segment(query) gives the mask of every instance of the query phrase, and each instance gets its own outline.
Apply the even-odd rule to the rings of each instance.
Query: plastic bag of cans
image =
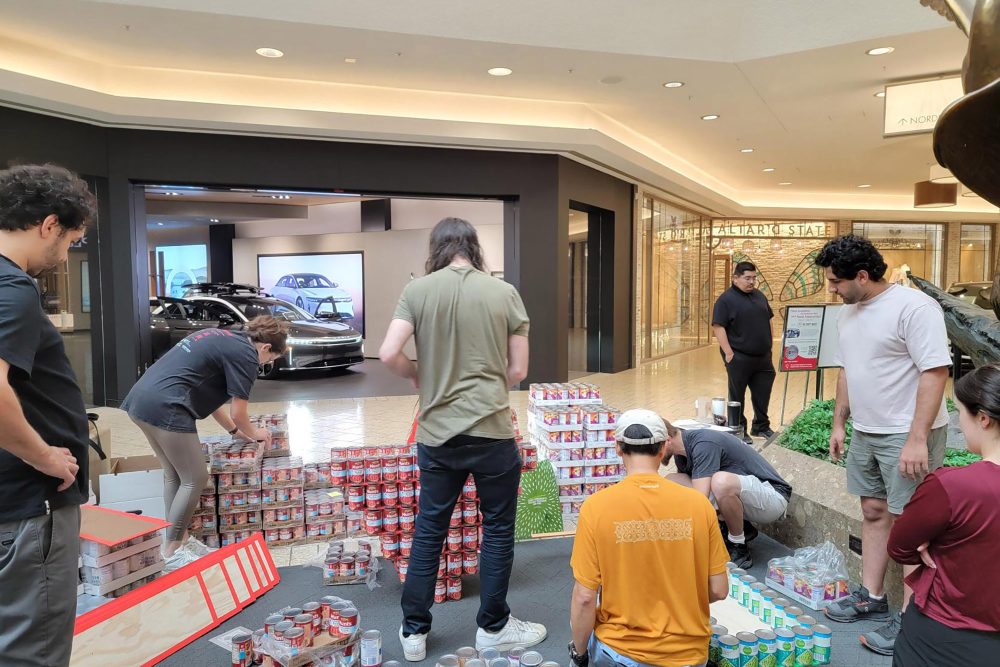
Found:
[[[259,491],[261,486],[261,472],[257,470],[255,471],[239,471],[219,473],[216,475],[219,493],[247,491]]]
[[[262,466],[262,489],[270,489],[288,487],[302,487],[304,483],[304,465],[301,457],[278,457],[266,459]]]
[[[377,585],[376,580],[378,572],[381,568],[377,557],[378,540],[365,537],[354,540],[335,540],[330,542],[325,553],[320,554],[318,558],[308,564],[323,569],[323,581],[326,586],[363,583],[373,590]]]
[[[269,446],[266,446],[263,454],[264,458],[288,456],[290,453],[290,449],[288,437],[287,418],[286,414],[268,414],[266,415],[257,415],[250,418],[255,427],[268,429],[271,433],[272,438]]]
[[[345,512],[346,507],[344,495],[332,489],[305,490],[304,501],[304,509],[307,541],[328,541],[336,537],[347,537],[347,518]]]
[[[535,404],[583,403],[590,402],[600,402],[601,398],[600,388],[595,385],[587,383],[534,383],[529,386],[529,400]]]
[[[258,664],[266,666],[301,667],[321,665],[352,666],[358,663],[358,646],[362,633],[360,626],[360,614],[353,602],[334,596],[327,596],[298,608],[285,608],[266,617],[263,628],[250,635],[238,635],[233,638],[233,667],[247,667]],[[378,648],[381,656],[380,641]]]
[[[218,473],[240,471],[255,471],[260,469],[260,463],[263,452],[263,443],[242,440],[234,441],[230,440],[229,442],[219,442],[211,441],[208,445],[208,455],[212,473]]]
[[[290,487],[283,487],[271,489],[262,489],[260,493],[262,509],[274,508],[286,506],[301,505],[303,498],[303,491],[301,487],[294,486]]]

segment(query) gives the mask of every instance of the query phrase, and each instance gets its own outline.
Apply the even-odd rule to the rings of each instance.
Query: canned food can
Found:
[[[399,492],[399,505],[412,506],[415,501],[415,486],[413,482],[409,481],[402,481],[398,484]]]
[[[738,641],[739,653],[739,667],[759,667],[757,646],[758,642],[757,636],[753,633],[749,632],[739,632],[736,636]]]
[[[740,577],[746,574],[746,572],[739,568],[734,568],[729,571],[729,578],[730,590],[729,597],[735,600],[739,601],[740,597]]]
[[[750,585],[750,603],[748,609],[753,616],[759,618],[761,613],[762,596],[762,592],[764,588],[763,584],[756,582]]]
[[[413,532],[415,525],[415,513],[412,507],[401,507],[399,511],[399,526],[401,531],[406,532]]]
[[[447,567],[446,558],[443,554],[439,558],[439,569],[437,575],[437,580],[443,580],[445,576],[447,571]]]
[[[773,613],[772,621],[774,629],[786,627],[786,618],[785,611],[787,607],[791,605],[790,601],[784,598],[774,598],[773,603],[774,610]]]
[[[380,539],[383,557],[390,559],[396,558],[399,554],[399,538],[397,533],[393,532],[387,532],[380,535]]]
[[[383,504],[387,507],[396,507],[399,503],[399,491],[397,483],[393,481],[383,484],[382,493],[382,498]]]
[[[443,603],[447,601],[447,585],[445,581],[438,579],[435,584],[434,601],[436,603]]]
[[[543,661],[542,655],[536,651],[525,651],[521,656],[519,663],[521,667],[540,667]]]
[[[341,558],[339,565],[339,575],[342,577],[352,577],[356,575],[355,557],[346,556]]]
[[[345,609],[350,608],[350,604],[344,601],[340,601],[331,605],[330,610],[330,615],[328,621],[328,632],[331,637],[340,637],[340,632],[341,612]]]
[[[453,528],[448,530],[447,539],[447,549],[451,552],[461,552],[463,541],[462,530]]]
[[[807,614],[802,614],[797,617],[797,624],[810,629],[818,623],[815,618]]]
[[[353,446],[347,448],[347,455],[349,459],[363,459],[364,453],[364,448],[359,446]]]
[[[467,525],[475,525],[478,519],[478,513],[479,515],[478,507],[475,501],[462,501],[462,512],[463,522]]]
[[[468,526],[463,529],[462,536],[462,551],[475,551],[478,547],[478,528],[474,526]]]
[[[813,665],[828,665],[831,661],[832,635],[832,630],[828,626],[821,624],[816,624],[812,628],[814,634],[813,638],[814,642],[813,647]]]
[[[253,654],[253,644],[252,635],[243,633],[232,636],[231,653],[233,666],[248,667],[252,664]]]
[[[800,625],[797,618],[805,614],[804,610],[800,607],[792,605],[786,605],[784,609],[784,626],[794,629],[795,626]]]
[[[331,463],[336,462],[346,462],[348,458],[348,450],[345,448],[339,447],[331,448]]]
[[[509,660],[505,658],[501,657],[490,661],[486,667],[509,667]],[[544,662],[540,664],[543,666],[550,663]]]
[[[294,627],[286,632],[284,638],[285,643],[291,648],[292,655],[296,655],[307,645],[305,639],[305,632],[300,628]]]
[[[319,634],[322,623],[322,615],[320,603],[316,602],[310,602],[303,605],[303,614],[309,614],[313,617],[312,632],[312,637],[314,638]]]
[[[353,607],[348,607],[340,611],[340,634],[343,636],[350,636],[357,630],[359,618],[358,617],[358,610]]]
[[[294,628],[294,623],[290,620],[285,619],[274,625],[273,630],[275,639],[283,639],[286,633]]]
[[[467,662],[470,660],[478,660],[477,653],[475,648],[466,646],[467,647],[462,647],[456,650],[455,654],[458,659],[459,667],[466,667]]]
[[[774,607],[773,603],[777,595],[773,590],[766,588],[761,592],[761,606],[759,619],[766,625],[773,628],[772,619],[773,621]]]
[[[398,480],[399,466],[399,459],[395,456],[387,456],[382,459],[382,472],[383,480],[387,482],[394,482]]]
[[[383,524],[381,510],[375,509],[369,509],[364,512],[365,520],[365,530],[366,534],[373,536],[377,535],[381,532]]]
[[[708,663],[712,665],[718,663],[720,649],[719,640],[720,637],[728,634],[728,629],[724,626],[713,623],[710,623],[711,633],[709,648],[709,658]],[[710,618],[710,621],[715,619]]]
[[[463,485],[462,496],[465,500],[476,500],[477,496],[477,491],[474,479],[470,476]]]
[[[744,575],[739,578],[740,583],[739,596],[738,602],[744,607],[750,609],[751,584],[756,583],[756,578],[749,575]]]
[[[397,508],[391,507],[386,507],[383,511],[383,531],[388,532],[396,532],[399,528],[399,512]]]
[[[362,634],[360,642],[360,661],[361,667],[381,667],[382,663],[382,638],[381,633],[377,630],[369,630]]]
[[[264,624],[264,630],[267,635],[274,637],[274,627],[285,619],[281,614],[272,614],[265,619]]]
[[[762,629],[755,632],[757,639],[757,646],[758,662],[760,667],[777,667],[777,642],[775,632],[768,630]]]
[[[778,628],[774,630],[776,637],[777,649],[776,654],[778,667],[795,667],[795,634],[790,630],[786,628]]]
[[[313,619],[312,614],[307,613],[303,613],[296,616],[294,620],[295,627],[303,629],[304,635],[304,639],[303,641],[305,646],[310,646],[312,642],[312,637]]]
[[[413,534],[408,532],[401,532],[399,540],[399,550],[400,556],[407,558],[411,555],[413,540]]]
[[[734,636],[726,634],[719,637],[719,653],[717,663],[717,667],[740,667],[740,641]]]
[[[463,552],[463,565],[462,569],[464,574],[471,575],[477,574],[479,561],[478,554],[476,551],[470,551],[466,552]]]
[[[297,616],[302,613],[302,608],[288,608],[282,612],[285,620],[294,620],[295,616]]]
[[[799,625],[795,625],[792,629],[795,635],[795,659],[796,667],[810,667],[813,663],[814,634],[812,630]]]
[[[365,506],[369,509],[375,509],[380,507],[382,499],[381,489],[381,485],[377,484],[368,484],[365,488]]]
[[[367,577],[370,570],[370,556],[364,555],[358,555],[355,559],[355,576],[360,577]]]
[[[527,650],[519,646],[515,646],[508,651],[508,659],[510,667],[520,667],[520,659],[523,653]]]
[[[463,514],[462,509],[460,505],[456,503],[456,505],[450,518],[449,527],[453,529],[461,527],[463,522]]]

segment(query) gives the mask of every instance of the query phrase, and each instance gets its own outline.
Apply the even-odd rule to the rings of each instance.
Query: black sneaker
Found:
[[[870,632],[865,633],[861,635],[860,640],[863,645],[870,650],[881,655],[892,656],[894,649],[894,644],[901,628],[901,613],[896,613],[890,617],[889,622]]]
[[[728,549],[730,561],[734,563],[737,567],[745,570],[753,567],[753,562],[749,548],[746,544],[738,544],[728,543]]]
[[[887,599],[875,600],[871,598],[868,590],[862,586],[851,594],[832,603],[824,609],[825,616],[836,622],[847,623],[865,619],[874,620],[889,619],[889,611]]]
[[[751,435],[768,439],[772,437],[776,433],[768,427],[763,429],[757,430],[751,430]]]
[[[743,533],[746,543],[749,543],[758,537],[759,533],[758,529],[750,522],[744,519],[743,524]],[[729,530],[726,522],[719,517],[719,525],[721,533],[726,540],[727,548],[733,544],[728,539]]]

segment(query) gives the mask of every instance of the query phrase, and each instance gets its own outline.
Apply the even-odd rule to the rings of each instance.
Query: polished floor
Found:
[[[307,462],[326,460],[331,448],[363,444],[400,444],[406,440],[417,409],[417,398],[409,384],[400,387],[378,361],[367,361],[357,372],[358,377],[314,378],[260,382],[255,386],[251,406],[252,413],[288,413],[292,451]],[[694,416],[694,403],[697,398],[726,395],[726,376],[716,347],[708,346],[672,356],[617,374],[595,374],[584,377],[586,381],[599,385],[605,402],[622,410],[636,407],[652,409],[670,420]],[[143,435],[121,410],[110,408],[98,408],[101,423],[111,428],[112,456],[150,455],[151,451]],[[771,405],[772,424],[778,424],[781,411],[784,380],[788,380],[785,422],[789,421],[802,408],[805,397],[805,373],[780,374],[776,380]],[[340,381],[356,382],[360,393],[366,377],[384,389],[392,386],[400,395],[344,397]],[[276,562],[280,565],[298,562],[315,554],[316,546],[275,549]],[[522,415],[527,408],[527,391],[511,393],[511,404]],[[202,435],[222,435],[224,430],[210,419],[198,424]],[[827,397],[833,396],[836,374],[830,373],[824,383]],[[814,378],[810,373],[809,399],[813,394]],[[297,391],[298,397],[290,400],[284,397]]]

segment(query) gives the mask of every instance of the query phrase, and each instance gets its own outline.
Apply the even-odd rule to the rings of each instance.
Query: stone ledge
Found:
[[[785,448],[772,442],[761,453],[794,488],[786,519],[762,528],[768,535],[793,549],[815,545],[828,540],[837,546],[845,555],[849,576],[853,584],[861,581],[861,557],[848,548],[850,535],[860,539],[862,518],[858,497],[847,492],[845,470],[838,466]],[[890,559],[886,580],[890,603],[898,607],[902,601],[902,568]]]

